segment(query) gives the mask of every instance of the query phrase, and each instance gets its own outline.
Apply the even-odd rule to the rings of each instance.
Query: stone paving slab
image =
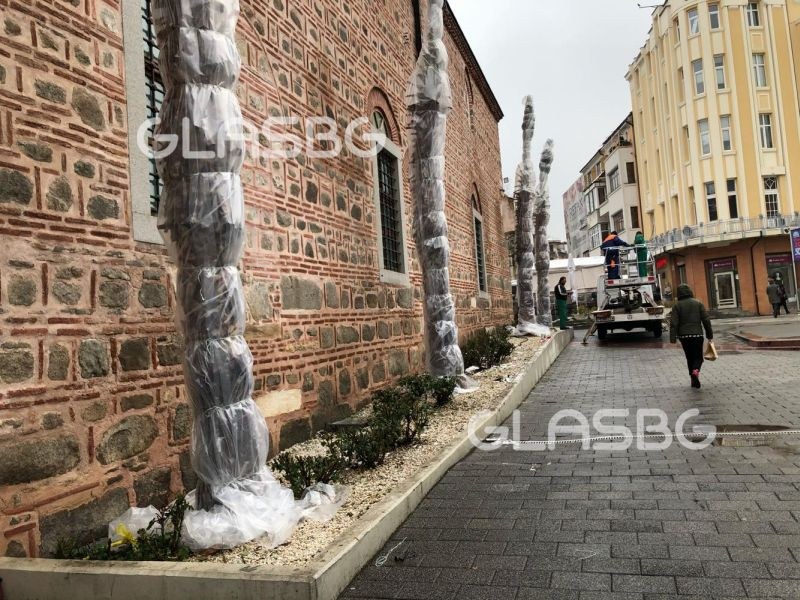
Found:
[[[777,598],[800,599],[800,454],[796,454],[800,440],[788,439],[774,447],[729,447],[716,445],[693,451],[677,444],[658,450],[599,451],[568,443],[543,452],[521,452],[508,445],[492,452],[476,451],[451,469],[377,556],[390,555],[383,566],[377,567],[374,560],[348,586],[341,598],[405,599],[446,598],[558,599]],[[800,429],[800,353],[749,351],[727,355],[703,369],[703,390],[690,389],[682,353],[674,347],[632,335],[615,344],[570,345],[520,408],[520,439],[545,439],[550,417],[562,408],[576,409],[590,417],[598,408],[628,408],[630,416],[612,422],[636,429],[636,408],[663,408],[672,426],[682,412],[696,407],[701,413],[689,423],[782,425]]]

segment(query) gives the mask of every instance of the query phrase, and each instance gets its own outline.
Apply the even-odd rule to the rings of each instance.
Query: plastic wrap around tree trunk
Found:
[[[458,343],[458,332],[455,320],[455,304],[450,291],[449,272],[450,251],[445,210],[445,150],[447,114],[452,108],[451,88],[447,72],[448,57],[443,38],[443,0],[429,0],[427,35],[405,96],[409,112],[411,160],[411,190],[415,202],[414,235],[422,271],[424,299],[425,342],[428,371],[435,376],[459,376],[462,384],[470,385],[464,375],[463,358]]]
[[[523,138],[523,156],[516,173],[516,244],[518,321],[515,333],[520,336],[529,335],[549,335],[549,328],[545,328],[537,323],[536,315],[535,296],[533,286],[534,266],[534,232],[533,195],[535,183],[533,165],[531,157],[531,145],[535,129],[535,116],[532,96],[526,96],[524,100],[524,113],[522,126]]]
[[[539,163],[540,176],[538,185],[534,193],[535,265],[537,276],[537,321],[541,326],[552,327],[552,320],[549,279],[550,257],[548,239],[548,228],[550,217],[549,186],[549,175],[553,159],[553,140],[547,139]]]
[[[177,148],[156,161],[164,185],[159,210],[159,228],[176,265],[177,324],[185,339],[184,373],[187,393],[194,415],[191,445],[191,461],[198,478],[197,489],[188,496],[197,509],[186,514],[186,541],[194,548],[229,547],[266,534],[272,544],[283,543],[303,514],[291,491],[281,486],[266,467],[269,433],[263,417],[253,400],[252,356],[245,340],[245,305],[238,265],[244,249],[244,204],[240,172],[244,155],[241,112],[234,90],[240,68],[240,57],[233,38],[239,11],[239,0],[153,0],[153,13],[160,55],[160,67],[166,91],[156,131],[158,140],[177,139]]]

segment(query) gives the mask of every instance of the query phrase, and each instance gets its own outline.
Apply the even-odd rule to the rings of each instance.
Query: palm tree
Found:
[[[460,376],[465,384],[463,358],[458,343],[458,332],[455,320],[455,305],[450,290],[449,266],[450,252],[445,207],[445,148],[447,115],[452,107],[451,89],[447,71],[448,55],[444,43],[443,0],[430,0],[426,37],[406,94],[410,126],[411,172],[411,190],[415,201],[414,232],[423,278],[425,334],[427,365],[430,374],[437,376]]]
[[[157,160],[164,188],[159,210],[159,227],[177,268],[176,287],[178,324],[186,343],[184,370],[187,393],[194,412],[191,453],[193,467],[199,477],[194,499],[197,508],[209,510],[220,503],[220,490],[234,482],[257,478],[267,459],[268,432],[265,421],[251,397],[253,389],[252,356],[244,337],[245,305],[238,267],[244,247],[244,200],[239,172],[243,161],[242,119],[234,88],[239,74],[240,60],[233,37],[239,12],[239,0],[218,1],[202,0],[153,0],[153,13],[166,92],[157,129],[158,138],[169,134],[179,141],[177,150]],[[185,146],[197,152],[208,152],[205,158],[190,157],[180,150]],[[218,139],[225,140],[218,149]]]
[[[548,139],[541,155],[539,166],[539,182],[533,194],[535,237],[534,235],[535,255],[535,264],[537,276],[537,303],[538,323],[549,328],[552,324],[552,318],[550,296],[550,289],[548,279],[550,264],[550,259],[548,239],[548,227],[550,216],[549,189],[549,175],[553,159],[553,139]]]

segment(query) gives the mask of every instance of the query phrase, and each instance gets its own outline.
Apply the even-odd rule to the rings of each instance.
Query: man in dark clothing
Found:
[[[710,319],[705,306],[698,300],[694,298],[691,288],[685,284],[681,284],[677,291],[677,303],[673,306],[670,316],[670,341],[675,344],[679,339],[685,354],[693,388],[701,388],[699,376],[704,360],[704,332],[709,342],[713,340],[713,332]]]
[[[787,315],[791,313],[788,308],[788,294],[779,272],[776,272],[774,278],[775,282],[779,289],[781,301],[781,306],[784,310]]]
[[[619,269],[619,263],[620,259],[619,250],[620,247],[630,247],[630,245],[619,237],[617,231],[612,231],[606,238],[601,245],[601,249],[605,257],[605,262],[607,269],[607,279],[619,279],[620,272]]]
[[[777,318],[779,314],[782,302],[780,290],[774,279],[770,277],[768,280],[768,286],[766,290],[768,297],[773,309],[773,314],[774,318]]]
[[[568,305],[569,291],[566,289],[567,277],[561,277],[554,291],[559,318],[560,329],[563,330],[568,329]]]

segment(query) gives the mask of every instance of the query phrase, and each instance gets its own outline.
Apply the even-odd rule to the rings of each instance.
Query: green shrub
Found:
[[[417,396],[406,387],[399,386],[377,392],[373,398],[373,421],[372,426],[380,429],[386,433],[387,440],[397,435],[396,446],[410,444],[418,440],[422,433],[429,423],[432,407],[426,395]]]
[[[191,555],[191,550],[182,543],[182,528],[186,512],[192,509],[181,494],[166,509],[162,511],[148,524],[147,528],[140,530],[121,542],[118,547],[113,548],[111,541],[81,545],[70,539],[58,539],[55,557],[64,559],[112,560],[135,561],[183,561]]]
[[[394,428],[388,431],[381,428],[379,424],[374,424],[358,429],[348,429],[328,438],[324,443],[332,453],[340,455],[347,466],[356,469],[371,469],[383,464],[387,453],[395,447],[398,437],[398,431]]]
[[[509,340],[509,333],[506,327],[497,327],[491,332],[480,330],[473,334],[461,348],[465,366],[470,367],[475,366],[482,370],[501,364],[512,352],[514,347]]]
[[[444,406],[452,400],[457,381],[455,377],[437,377],[427,374],[420,374],[403,377],[398,381],[398,385],[403,388],[416,397],[426,397],[435,402],[437,406]]]
[[[307,487],[319,482],[328,483],[337,481],[347,466],[340,454],[333,452],[320,456],[298,456],[285,452],[276,457],[272,463],[273,468],[281,474],[283,478],[291,488],[294,494],[295,498],[299,499]]]

